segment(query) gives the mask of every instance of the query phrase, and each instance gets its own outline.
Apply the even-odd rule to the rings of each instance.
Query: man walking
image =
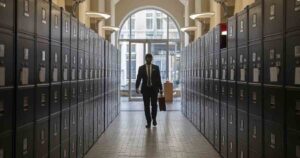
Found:
[[[153,125],[156,126],[157,124],[156,118],[157,112],[157,104],[158,92],[162,93],[162,85],[161,80],[160,71],[158,66],[152,64],[153,56],[150,54],[146,54],[145,58],[146,62],[147,63],[139,67],[136,83],[136,91],[138,94],[140,93],[139,88],[141,80],[143,80],[142,83],[141,92],[143,96],[144,105],[144,109],[147,122],[146,128],[150,128],[151,126],[151,118],[153,121]],[[152,111],[150,115],[150,112],[150,102],[151,100]]]

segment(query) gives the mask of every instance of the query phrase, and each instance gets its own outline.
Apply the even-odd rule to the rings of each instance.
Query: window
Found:
[[[160,29],[158,30],[162,29],[162,19],[161,18],[157,18],[156,21],[157,29]]]
[[[151,29],[153,29],[153,19],[147,18],[146,21],[146,28],[150,30]]]
[[[133,18],[131,18],[131,29],[134,30],[135,28],[135,19]]]

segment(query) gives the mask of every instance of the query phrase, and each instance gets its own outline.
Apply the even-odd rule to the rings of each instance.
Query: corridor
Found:
[[[152,127],[148,131],[145,127],[146,124],[143,111],[122,111],[119,116],[115,119],[111,125],[100,138],[96,144],[91,149],[86,156],[86,158],[127,158],[132,157],[139,158],[143,157],[152,158],[218,158],[219,154],[214,149],[193,125],[178,111],[158,112],[158,127]]]

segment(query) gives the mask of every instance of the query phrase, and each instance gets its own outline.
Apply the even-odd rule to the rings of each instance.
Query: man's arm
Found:
[[[136,81],[136,90],[138,90],[138,88],[139,88],[142,76],[141,67],[139,67],[138,73]]]

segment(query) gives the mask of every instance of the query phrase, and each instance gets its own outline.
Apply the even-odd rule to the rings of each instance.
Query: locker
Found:
[[[62,49],[62,71],[61,69],[62,73],[62,80],[65,81],[69,81],[71,79],[70,74],[71,59],[71,55],[70,48],[68,47],[63,46]]]
[[[269,121],[265,121],[264,126],[265,126],[264,135],[264,141],[265,157],[268,158],[280,158],[284,157],[284,129],[283,125],[275,123]]]
[[[260,40],[262,37],[262,4],[261,2],[257,2],[252,4],[249,6],[249,20],[248,24],[249,32],[249,41],[251,41]]]
[[[300,32],[293,32],[295,33],[290,33],[287,35],[286,42],[286,63],[289,63],[287,64],[286,65],[286,84],[289,85],[296,86],[300,86],[300,41],[299,43],[300,37]]]
[[[12,130],[13,126],[12,125],[13,114],[12,110],[14,97],[14,90],[12,89],[5,89],[1,90],[0,91],[0,122],[1,124],[0,129],[0,133],[4,132],[5,131]]]
[[[37,84],[42,83],[48,83],[49,81],[49,43],[46,41],[37,40],[36,57],[37,62],[36,65],[36,72]]]
[[[15,6],[14,8],[15,2],[16,1],[1,1],[0,4],[1,9],[0,14],[0,19],[2,19],[0,23],[0,27],[4,28],[13,29],[14,25],[14,14]]]
[[[61,80],[61,47],[59,43],[57,43],[51,42],[51,75],[50,73],[51,82],[60,82]]]
[[[236,158],[237,156],[237,146],[236,139],[236,135],[232,134],[231,135],[228,131],[228,158]]]
[[[71,17],[70,13],[69,13],[61,8],[61,12],[62,16],[61,15],[62,21],[62,43],[65,45],[70,46],[71,42],[71,20],[70,16]]]
[[[228,135],[236,135],[236,131],[237,125],[236,127],[237,115],[236,117],[237,113],[236,115],[237,112],[235,107],[229,106],[228,107]]]
[[[288,31],[299,30],[300,26],[300,22],[297,20],[294,19],[299,19],[300,15],[299,10],[300,12],[300,2],[297,0],[287,0],[286,3],[286,30]]]
[[[209,61],[208,70],[209,68],[208,73],[208,78],[212,80],[214,76],[213,77],[214,73],[214,54],[209,54],[209,58],[208,59]]]
[[[17,98],[16,103],[17,101],[16,114],[16,121],[17,127],[33,121],[34,117],[34,112],[33,114],[35,103],[35,99],[34,101],[35,95],[35,89],[30,87],[31,88],[18,88],[17,91]]]
[[[217,151],[220,151],[220,102],[218,101],[214,101],[214,146]]]
[[[85,82],[83,81],[79,81],[78,84],[78,103],[80,103],[84,101],[84,96],[85,86]]]
[[[262,45],[262,41],[258,41],[249,44],[249,82],[257,83],[261,83],[263,79],[263,73],[262,75],[263,69],[263,60]]]
[[[220,151],[221,155],[223,158],[227,158],[227,146],[228,148],[227,143],[227,125],[223,126],[224,125],[221,125],[221,129],[220,144]]]
[[[61,107],[61,84],[51,84],[50,89],[50,113],[52,114],[57,112],[60,111]]]
[[[84,75],[85,63],[84,63],[85,61],[84,56],[84,52],[82,51],[78,51],[78,62],[77,60],[78,64],[78,73],[77,71],[78,75],[78,80],[82,80],[84,79]]]
[[[248,5],[244,10],[238,13],[237,14],[237,44],[238,46],[242,46],[247,45],[248,39],[249,38],[248,35],[249,28],[248,27]]]
[[[14,82],[14,70],[15,68],[13,62],[14,64],[14,57],[15,57],[13,40],[13,36],[11,32],[7,33],[9,32],[3,33],[5,32],[0,32],[1,39],[0,40],[0,87],[9,86],[13,86]],[[0,3],[0,9],[1,7],[1,1]]]
[[[74,18],[76,17],[71,16],[71,47],[75,49],[79,48],[78,47],[78,35],[79,37],[78,32],[78,19]]]
[[[34,138],[34,128],[33,124],[28,124],[22,127],[17,128],[16,133],[16,157],[21,158],[30,158],[34,157],[33,151],[34,143],[33,136]]]
[[[240,139],[237,146],[238,150],[238,153],[237,154],[238,158],[248,158],[248,147],[247,143],[242,140],[241,142]]]
[[[220,117],[221,124],[220,128],[221,126],[221,132],[222,130],[225,131],[226,130],[227,132],[227,105],[225,104],[221,104],[220,115],[221,119]]]
[[[12,132],[8,132],[0,134],[0,151],[2,158],[8,158],[12,157],[12,143],[13,141],[12,136]]]
[[[17,56],[17,60],[18,68],[16,68],[20,71],[17,73],[17,77],[18,85],[31,85],[35,83],[34,80],[35,80],[34,69],[35,46],[34,39],[31,37],[19,35],[17,39],[18,40],[17,44],[18,48],[17,49],[18,51]]]
[[[70,157],[72,158],[76,158],[77,156],[77,135],[73,136],[70,138]]]
[[[87,79],[85,82],[85,88],[84,95],[84,99],[87,100],[90,98],[90,83]]]
[[[227,35],[228,41],[228,46],[229,50],[230,48],[234,48],[238,45],[236,44],[237,42],[237,18],[235,15],[229,18],[228,19],[228,24],[227,22],[228,28],[228,37]]]
[[[221,62],[220,58],[220,54],[218,53],[219,54],[214,54],[214,71],[213,75],[214,79],[220,79],[220,67],[221,69],[220,64],[221,64],[220,60]]]
[[[17,16],[17,31],[19,32],[28,34],[33,35],[35,32],[35,6],[36,0],[18,0],[17,3],[17,11],[18,9]],[[14,18],[9,18],[10,17],[6,15],[10,15],[12,16],[14,14],[2,14],[0,15],[5,15],[6,22],[12,21],[13,19]],[[6,18],[8,18],[11,20],[6,19]],[[7,0],[6,2],[8,2]],[[2,20],[4,21],[4,19]]]
[[[238,50],[237,55],[237,81],[246,82],[248,82],[248,58],[249,60],[248,55],[248,51],[247,47],[241,47],[236,50]]]
[[[36,31],[37,37],[40,37],[48,39],[50,38],[49,35],[50,23],[49,18],[50,20],[50,7],[49,0],[37,0],[36,3]]]
[[[49,119],[47,118],[36,122],[35,125],[35,157],[48,157],[49,155],[48,150],[49,152],[48,140],[49,142],[48,137],[49,133],[48,132],[48,123]]]
[[[282,125],[284,118],[284,111],[285,107],[284,100],[284,89],[281,87],[272,87],[264,86],[264,114],[265,120],[273,121],[277,123],[281,123]]]
[[[264,74],[265,72],[264,79],[264,83],[267,84],[282,84],[283,82],[284,68],[283,61],[284,57],[283,50],[283,41],[282,37],[279,36],[274,38],[269,38],[265,40],[264,45]]]
[[[205,114],[206,116],[205,111],[205,106],[206,108],[204,98],[205,97],[201,96],[201,108],[200,106],[201,110],[201,114],[200,112],[201,120],[201,124],[200,122],[201,129],[201,133],[204,134],[205,132],[205,117],[206,119]]]
[[[204,56],[205,52],[205,44],[206,46],[205,42],[206,40],[205,39],[205,35],[201,37],[200,47],[200,51],[202,58]]]
[[[51,158],[59,158],[60,156],[60,148],[62,147],[59,146],[54,149],[50,151],[49,156]]]
[[[284,6],[284,0],[265,0],[264,3],[264,24],[264,36],[267,36],[279,34],[283,33],[284,19],[284,12],[283,14]]]
[[[84,153],[86,153],[89,149],[89,102],[85,102],[84,105]]]
[[[69,107],[70,105],[71,94],[69,93],[71,93],[70,90],[70,83],[62,83],[62,88],[60,89],[62,89],[61,93],[62,99],[62,105],[61,109],[64,109]]]
[[[79,102],[77,100],[78,98],[78,93],[77,95],[78,89],[77,85],[78,85],[77,81],[73,82],[71,82],[70,93],[71,97],[70,100],[71,106],[74,105],[75,105]]]
[[[209,50],[208,48],[208,53],[214,53],[214,33],[212,29],[211,31],[210,31],[206,34],[208,34],[208,38],[209,42],[208,40],[209,44],[208,46]]]
[[[237,86],[236,83],[228,82],[227,86],[228,84],[228,105],[232,106],[236,106],[236,94],[237,96],[236,91]]]
[[[61,42],[61,10],[59,6],[52,2],[51,5],[51,41]]]
[[[89,53],[90,45],[89,47],[90,43],[89,45],[90,39],[90,29],[86,27],[85,28],[85,43],[84,48],[86,53]]]
[[[249,85],[249,113],[252,114],[259,116],[262,116],[262,112],[263,108],[262,101],[263,97],[262,90],[262,86],[260,84],[256,85],[253,84]]]
[[[94,142],[96,142],[98,138],[98,114],[97,116],[98,112],[98,107],[97,103],[98,105],[96,98],[94,104],[94,105],[93,109],[94,107],[93,111],[94,115],[93,113],[93,125],[94,123],[93,131],[94,129],[93,133],[94,137]]]
[[[238,123],[238,138],[239,144],[242,143],[246,145],[249,143],[247,143],[248,141],[248,113],[244,111],[238,110],[238,115],[237,119]]]
[[[83,136],[84,136],[83,133],[83,129],[79,131],[78,130],[77,141],[77,157],[82,158],[84,153],[83,148],[83,141],[84,143]]]
[[[85,47],[85,25],[80,22],[79,23],[78,27],[79,26],[78,30],[79,28],[79,36],[78,41],[79,39],[78,45],[78,49],[84,51]]]
[[[263,149],[262,151],[263,147],[262,145],[263,143],[262,139],[263,133],[262,135],[263,126],[262,117],[250,114],[249,119],[249,157],[253,157],[257,155],[257,157],[262,157]],[[254,152],[251,152],[252,151]]]
[[[221,34],[221,25],[218,25],[213,28],[214,40],[213,39],[214,43],[214,53],[219,53],[221,48],[220,46],[221,42],[220,43],[221,38],[220,40]]]
[[[89,147],[90,147],[94,144],[93,131],[94,133],[93,129],[94,127],[93,120],[93,100],[90,100],[89,107],[90,105],[89,110]],[[110,114],[111,116],[111,111]]]
[[[227,65],[228,67],[227,62],[227,49],[222,49],[221,54],[221,71],[219,75],[221,80],[226,80],[228,79],[227,74]]]
[[[49,145],[50,150],[53,150],[59,146],[60,146],[60,137],[61,131],[60,133],[61,129],[60,131],[61,124],[59,123],[61,123],[61,119],[60,117],[61,113],[59,111],[58,113],[51,115],[50,120],[50,127],[49,125],[50,130],[48,131],[50,131],[49,136],[50,134],[50,138],[49,142],[50,141]],[[50,154],[51,156],[51,153]]]
[[[299,152],[300,144],[299,146],[300,142],[300,132],[298,131],[292,130],[288,130],[287,133],[287,156],[288,158],[299,157],[300,151]]]
[[[77,73],[77,51],[76,49],[72,49],[71,52],[71,79],[72,81],[77,80],[77,76],[78,78]]]
[[[77,116],[78,118],[77,117],[78,125],[78,133],[81,133],[79,131],[83,130],[84,126],[83,128],[84,122],[84,110],[83,103],[79,103],[78,106]]]
[[[287,96],[286,100],[287,112],[286,117],[287,115],[287,128],[298,130],[300,130],[299,124],[300,116],[300,88],[289,88],[288,87],[286,96]]]
[[[77,115],[78,111],[77,110],[77,105],[75,105],[71,107],[70,110],[70,135],[73,136],[77,134],[77,128],[78,122],[77,117],[78,119]]]
[[[69,109],[64,109],[61,113],[61,142],[63,142],[67,140],[69,140],[70,123],[70,109],[68,108]]]
[[[90,77],[90,73],[89,75],[90,71],[89,73],[90,69],[90,67],[89,54],[85,53],[85,73],[84,71],[85,75],[85,80],[88,80]]]
[[[71,149],[69,147],[70,143],[69,139],[66,140],[61,143],[61,156],[59,157],[64,158],[69,158],[70,157],[70,153],[69,149]]]
[[[49,115],[49,86],[40,86],[36,87],[36,95],[35,112],[35,120],[38,120]]]
[[[222,105],[226,105],[227,107],[228,93],[227,82],[221,81],[220,86],[220,100]]]
[[[261,158],[263,154],[259,153],[254,151],[249,148],[249,158]]]
[[[248,84],[240,83],[238,83],[237,86],[237,107],[238,109],[246,112],[246,110],[247,112],[249,107],[248,104]]]
[[[228,52],[228,56],[227,60],[228,58],[227,64],[228,62],[228,80],[233,81],[234,81],[238,78],[236,77],[237,73],[237,61],[236,63],[237,58],[236,49],[229,49]]]

